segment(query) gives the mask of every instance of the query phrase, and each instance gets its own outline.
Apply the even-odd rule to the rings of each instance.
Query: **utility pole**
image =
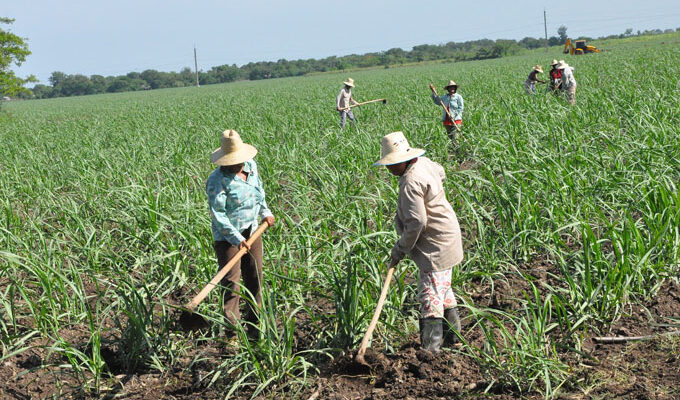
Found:
[[[199,79],[197,65],[197,57],[196,48],[194,44],[194,49],[195,67],[196,87],[199,87]]]
[[[544,20],[545,38],[546,52],[550,51],[549,50],[548,41],[547,26],[547,22],[546,11],[544,8]]]

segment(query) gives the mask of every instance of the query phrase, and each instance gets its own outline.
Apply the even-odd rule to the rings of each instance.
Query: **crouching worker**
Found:
[[[267,222],[270,226],[274,224],[275,220],[265,201],[265,192],[253,157],[257,154],[256,148],[243,142],[235,130],[225,130],[221,138],[221,146],[212,153],[210,161],[218,166],[207,179],[206,188],[212,220],[211,228],[214,241],[214,248],[220,269],[244,246],[248,251],[220,282],[226,289],[223,296],[223,309],[227,322],[234,327],[239,323],[240,317],[239,304],[241,275],[247,289],[254,298],[256,306],[248,302],[246,318],[249,337],[257,337],[257,311],[261,304],[262,259],[263,255],[262,239],[258,238],[250,247],[246,241],[256,229],[260,220]]]
[[[424,150],[412,148],[402,132],[394,132],[383,137],[382,142],[381,159],[372,165],[377,166],[383,165],[394,175],[399,177],[399,190],[397,211],[395,220],[396,230],[400,237],[394,246],[391,253],[392,262],[396,263],[408,254],[419,268],[418,296],[421,307],[420,336],[422,348],[435,352],[440,350],[444,335],[448,345],[458,339],[452,329],[460,331],[460,320],[456,307],[457,303],[451,288],[452,268],[463,260],[462,238],[456,214],[447,200],[443,185],[446,173],[441,165],[423,156]]]

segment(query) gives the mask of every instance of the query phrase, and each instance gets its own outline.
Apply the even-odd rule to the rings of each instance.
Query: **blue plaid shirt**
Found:
[[[216,168],[207,179],[206,188],[212,219],[211,226],[214,241],[227,241],[234,246],[245,240],[241,232],[257,224],[262,219],[272,215],[266,203],[263,185],[258,173],[255,161],[251,159],[244,163],[243,171],[247,174],[247,181],[235,174],[222,171],[220,167]]]

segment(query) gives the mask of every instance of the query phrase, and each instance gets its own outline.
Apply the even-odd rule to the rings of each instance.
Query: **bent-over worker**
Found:
[[[221,139],[221,146],[212,153],[210,161],[218,166],[207,179],[206,188],[212,220],[211,224],[214,248],[220,269],[244,246],[248,251],[220,282],[226,289],[223,296],[223,309],[227,322],[234,328],[240,321],[239,300],[241,291],[239,283],[242,275],[245,286],[254,299],[256,306],[248,302],[246,319],[249,323],[247,327],[250,338],[257,337],[257,310],[261,305],[261,290],[263,249],[261,236],[250,247],[246,241],[256,229],[260,220],[274,226],[275,219],[267,205],[265,198],[265,192],[253,157],[257,154],[256,148],[243,142],[238,133],[233,130],[224,130]]]
[[[394,132],[382,137],[381,158],[373,166],[384,166],[394,175],[399,177],[399,189],[395,227],[400,237],[391,251],[392,264],[400,261],[405,255],[409,255],[419,268],[418,298],[421,306],[420,335],[422,349],[439,352],[444,339],[448,344],[456,341],[457,337],[453,330],[460,331],[460,320],[456,307],[457,303],[451,288],[452,268],[463,260],[463,252],[461,232],[455,212],[447,200],[443,185],[445,173],[441,165],[423,156],[424,150],[411,147],[402,132]],[[444,334],[444,326],[448,327]]]
[[[550,79],[549,90],[554,93],[561,88],[561,84],[562,72],[556,67],[560,64],[555,58],[551,64],[552,69],[549,71]]]
[[[535,86],[536,82],[539,82],[545,84],[546,82],[538,78],[538,74],[543,72],[542,65],[536,65],[529,74],[524,84],[525,91],[530,95],[535,94]]]
[[[557,68],[562,71],[562,88],[565,92],[567,96],[567,99],[570,104],[575,104],[575,92],[577,85],[576,81],[573,74],[573,67],[569,66],[566,62],[561,61]]]
[[[345,127],[346,120],[348,116],[352,124],[354,123],[355,119],[352,111],[350,106],[358,104],[353,98],[351,91],[354,86],[354,82],[352,78],[348,78],[347,81],[344,81],[344,86],[336,98],[336,108],[340,115],[340,125],[341,129]]]

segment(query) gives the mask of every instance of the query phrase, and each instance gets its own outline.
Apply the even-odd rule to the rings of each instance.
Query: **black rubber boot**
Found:
[[[457,309],[454,307],[445,310],[444,315],[445,319],[444,340],[445,345],[451,345],[457,343],[459,339],[455,332],[461,332],[461,324],[459,315]]]
[[[422,349],[434,352],[440,352],[443,338],[443,319],[431,317],[429,318],[424,318],[419,320],[420,324],[420,336]]]

